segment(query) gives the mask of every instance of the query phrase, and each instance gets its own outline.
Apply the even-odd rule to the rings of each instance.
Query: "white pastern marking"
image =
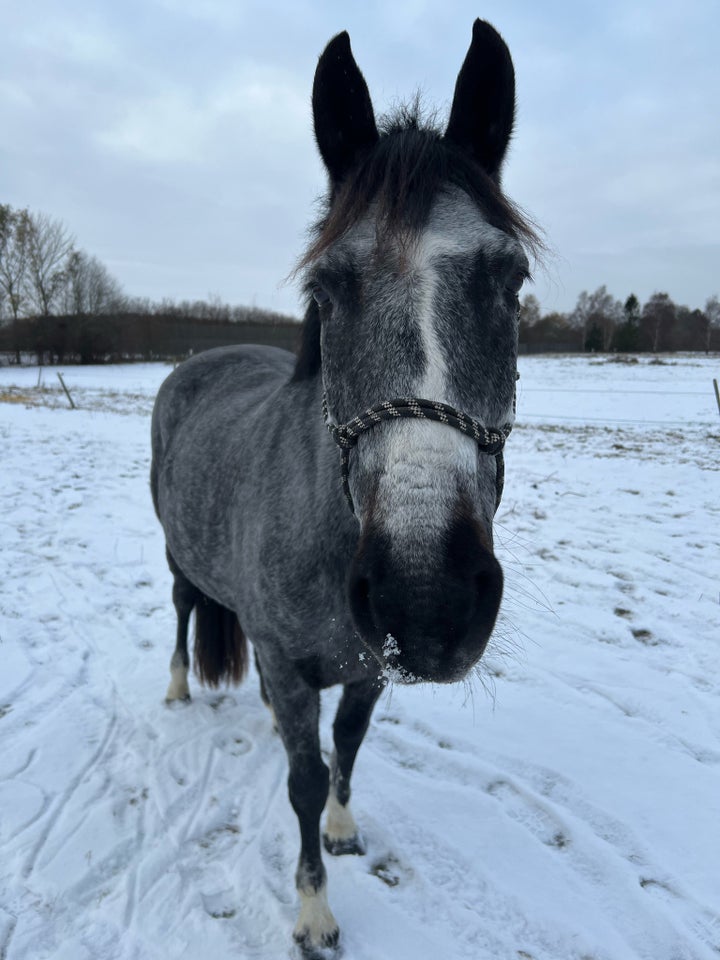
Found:
[[[181,665],[171,663],[171,679],[166,696],[166,701],[182,700],[189,698],[190,694],[187,678],[188,676],[188,669]]]
[[[279,728],[276,715],[273,706],[270,704],[266,704],[267,708],[270,712],[272,723],[272,727],[275,732],[279,732]]]
[[[326,808],[327,815],[325,833],[329,840],[334,841],[350,840],[357,836],[357,827],[348,805],[344,806],[340,804],[331,788],[328,798]]]
[[[300,901],[300,913],[294,931],[294,938],[301,942],[308,940],[312,946],[317,947],[328,946],[337,940],[338,932],[338,925],[329,907],[325,885],[317,891],[310,894],[298,889]]]

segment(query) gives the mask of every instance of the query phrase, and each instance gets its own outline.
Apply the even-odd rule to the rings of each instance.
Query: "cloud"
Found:
[[[112,152],[155,164],[212,164],[217,155],[237,146],[239,138],[268,150],[296,143],[307,131],[309,112],[307,98],[298,95],[296,79],[276,66],[247,63],[230,71],[214,83],[211,89],[202,91],[190,85],[174,86],[151,95],[135,97],[124,102],[116,119],[96,135],[97,142]]]
[[[195,296],[214,290],[229,299],[257,298],[257,303],[294,308],[294,292],[277,293],[276,282],[290,269],[324,180],[312,136],[310,94],[316,58],[332,35],[348,28],[358,61],[368,80],[377,113],[421,87],[428,107],[447,108],[478,9],[468,0],[458,0],[452,12],[427,0],[405,0],[391,9],[381,0],[359,6],[322,0],[127,0],[122,4],[37,0],[4,10],[2,77],[0,81],[0,166],[3,171],[3,202],[39,209],[64,220],[83,247],[118,265],[119,278],[134,294]],[[538,292],[555,308],[570,309],[581,289],[606,284],[617,297],[665,285],[695,306],[717,287],[715,238],[720,217],[720,125],[715,120],[720,82],[720,62],[716,49],[720,10],[716,1],[616,0],[593,6],[550,0],[545,4],[488,0],[480,13],[496,25],[509,43],[517,71],[519,107],[517,129],[504,176],[507,192],[543,224],[558,255],[546,280],[538,276]]]

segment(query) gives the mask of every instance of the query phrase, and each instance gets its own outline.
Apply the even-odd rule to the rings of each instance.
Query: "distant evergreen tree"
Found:
[[[639,299],[632,293],[626,300],[623,308],[624,320],[616,329],[613,340],[613,349],[622,352],[636,352],[639,345],[639,339],[641,311]]]
[[[593,323],[590,327],[585,338],[585,352],[597,352],[603,350],[604,342],[603,331],[601,327],[598,323]]]

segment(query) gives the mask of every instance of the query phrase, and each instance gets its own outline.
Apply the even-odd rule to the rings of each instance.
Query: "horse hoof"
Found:
[[[339,943],[339,928],[322,935],[320,944],[313,944],[309,932],[305,931],[301,933],[295,932],[293,937],[297,946],[297,955],[300,960],[336,960],[342,953]]]
[[[353,836],[348,838],[331,838],[327,834],[323,834],[323,841],[325,849],[328,853],[334,856],[349,855],[356,855],[363,856],[366,852],[366,848],[359,834]]]
[[[176,704],[181,704],[186,705],[192,703],[192,698],[189,692],[185,695],[181,696],[166,696],[165,703],[168,707],[172,707]]]

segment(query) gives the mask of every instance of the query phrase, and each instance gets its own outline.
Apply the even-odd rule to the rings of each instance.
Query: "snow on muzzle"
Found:
[[[371,519],[364,525],[350,572],[349,591],[351,609],[359,635],[393,681],[408,683],[424,681],[451,682],[462,679],[482,655],[494,626],[502,596],[503,582],[502,570],[478,521],[467,510],[459,509],[439,536],[398,544],[381,525]]]

